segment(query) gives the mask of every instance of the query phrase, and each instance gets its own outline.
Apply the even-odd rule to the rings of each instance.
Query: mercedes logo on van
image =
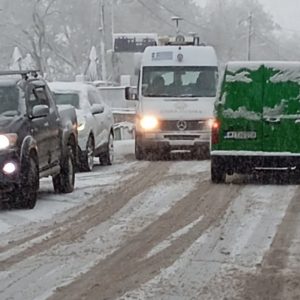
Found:
[[[188,122],[184,121],[181,120],[177,122],[177,128],[181,131],[183,131],[187,129],[187,123]]]

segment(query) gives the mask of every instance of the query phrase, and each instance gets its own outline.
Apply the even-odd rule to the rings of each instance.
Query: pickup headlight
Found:
[[[151,130],[157,128],[159,123],[157,118],[153,116],[145,116],[141,118],[140,123],[141,127],[145,130]]]
[[[8,149],[9,148],[15,146],[15,145],[17,141],[17,135],[15,134],[1,134],[0,137],[0,150]]]

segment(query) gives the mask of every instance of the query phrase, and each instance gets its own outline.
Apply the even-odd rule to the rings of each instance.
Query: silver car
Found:
[[[113,125],[114,121],[112,112],[109,106],[103,102],[100,92],[93,86],[89,84],[81,82],[53,82],[49,84],[50,88],[54,94],[57,105],[71,105],[75,107],[78,121],[78,134],[79,156],[79,171],[92,171],[94,164],[94,157],[99,157],[100,163],[103,165],[111,165],[113,161],[114,151],[113,143],[114,139]]]

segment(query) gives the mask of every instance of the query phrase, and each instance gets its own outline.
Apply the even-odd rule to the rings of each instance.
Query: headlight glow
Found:
[[[85,122],[80,122],[82,123],[79,123],[77,127],[78,131],[83,131],[85,128]]]
[[[10,175],[14,173],[17,169],[16,165],[13,162],[9,162],[5,164],[3,168],[3,170],[6,174]]]
[[[3,134],[1,135],[0,136],[0,150],[8,149],[10,147],[15,145],[17,141],[17,135],[15,134]]]
[[[158,119],[156,117],[152,116],[144,116],[140,121],[140,123],[141,127],[145,130],[150,130],[154,129],[158,127]]]
[[[215,120],[214,119],[210,119],[207,121],[207,125],[210,129],[214,127],[213,126],[215,122]]]

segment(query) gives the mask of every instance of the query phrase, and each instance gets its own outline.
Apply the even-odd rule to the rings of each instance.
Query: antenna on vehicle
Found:
[[[198,45],[199,47],[200,43],[200,38],[196,32],[189,32],[189,37],[190,35],[193,39],[193,43],[194,45]]]
[[[176,32],[178,35],[180,31],[179,26],[179,22],[183,20],[183,18],[178,16],[173,16],[171,19],[176,22]]]

